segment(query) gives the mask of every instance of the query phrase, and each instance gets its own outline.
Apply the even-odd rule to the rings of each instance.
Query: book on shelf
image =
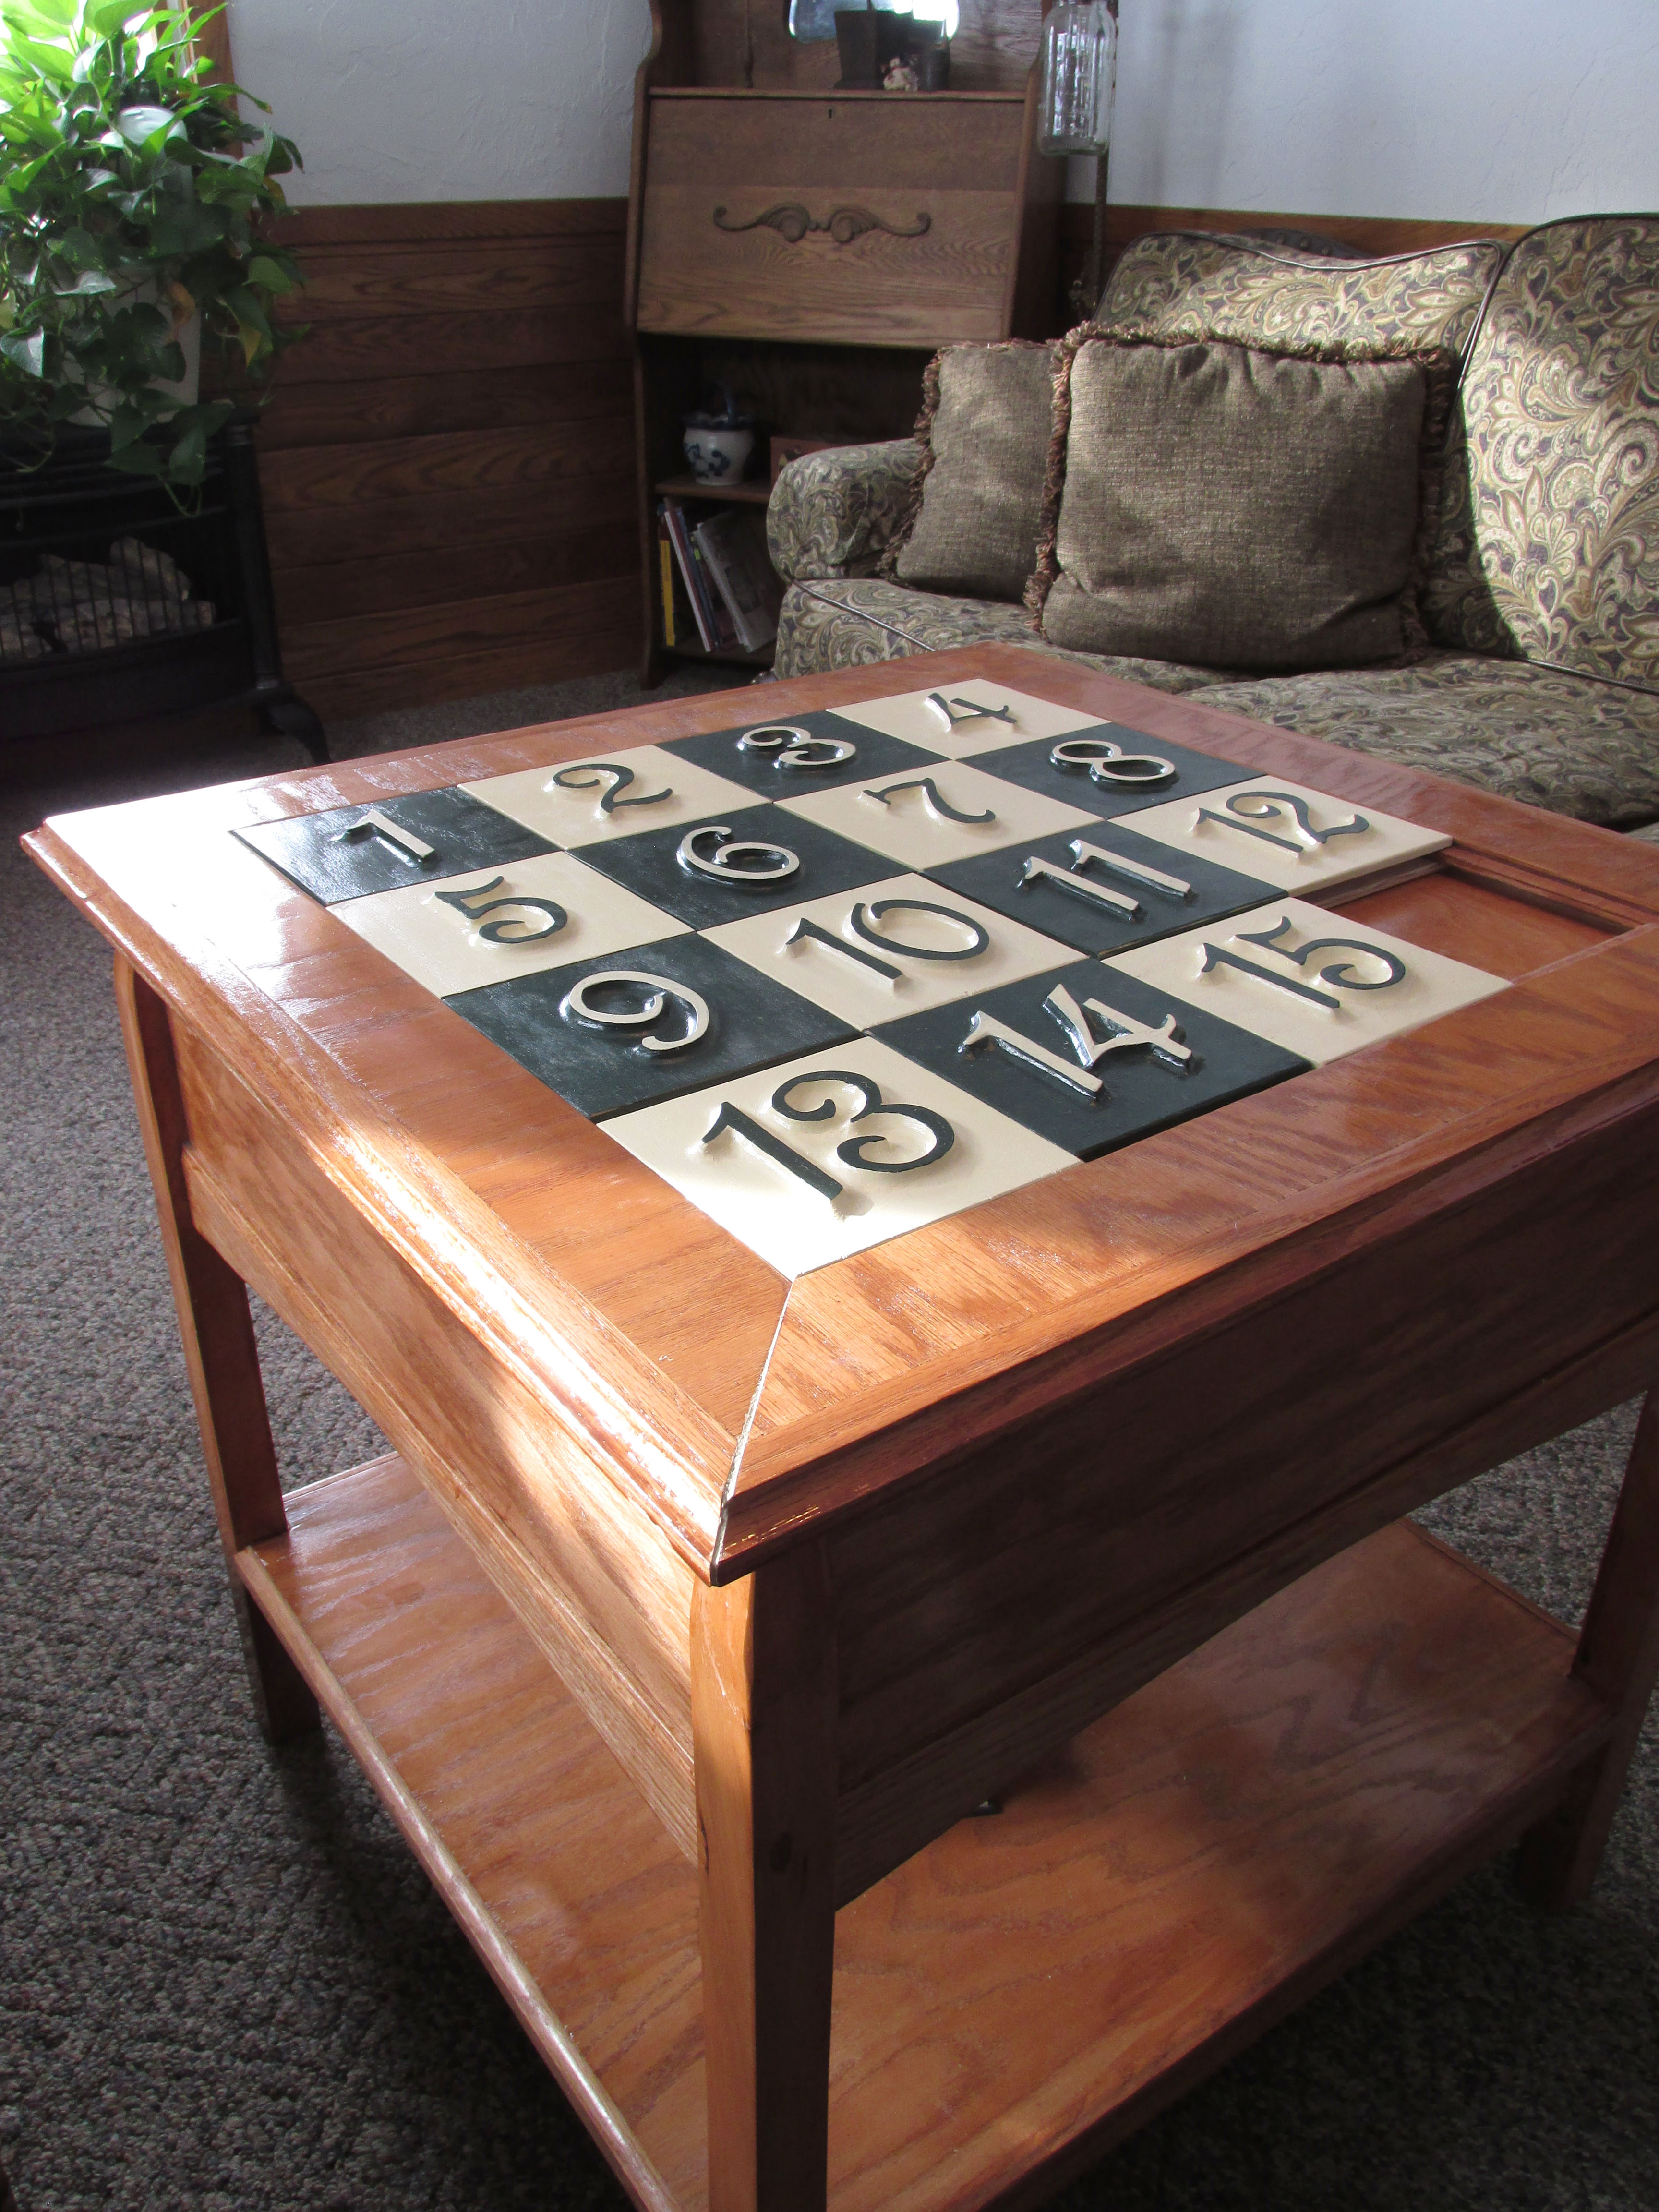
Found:
[[[728,509],[697,525],[693,532],[694,545],[705,563],[732,621],[737,641],[744,651],[755,653],[775,639],[782,589],[766,549],[763,518],[753,510]]]
[[[738,640],[734,624],[701,558],[680,502],[672,497],[663,501],[663,514],[702,649],[710,653],[734,649]]]
[[[662,501],[657,510],[659,586],[664,644],[671,649],[690,645],[699,635],[690,595],[680,573],[678,556]]]
[[[719,651],[730,652],[738,648],[738,633],[728,608],[716,585],[693,528],[690,532],[690,548],[703,603],[714,632]]]

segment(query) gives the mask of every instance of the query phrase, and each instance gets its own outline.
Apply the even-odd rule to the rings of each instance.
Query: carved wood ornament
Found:
[[[747,222],[732,221],[724,204],[714,207],[712,218],[717,228],[730,233],[745,232],[762,226],[771,228],[791,244],[799,243],[810,234],[828,234],[836,246],[843,246],[872,230],[901,239],[921,237],[932,228],[932,216],[925,211],[919,212],[913,226],[898,228],[864,207],[837,206],[824,221],[813,218],[804,204],[793,203],[778,204]]]

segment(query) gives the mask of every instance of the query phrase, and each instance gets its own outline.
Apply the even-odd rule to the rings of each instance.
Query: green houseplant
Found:
[[[187,388],[182,335],[198,315],[204,349],[261,376],[291,336],[273,326],[271,302],[301,281],[290,257],[259,236],[260,220],[284,206],[279,178],[299,161],[290,140],[242,123],[231,88],[213,81],[194,40],[206,17],[118,0],[0,0],[0,436],[13,460],[46,457],[63,423],[104,426],[112,467],[159,478],[179,493],[201,483],[210,437],[236,410],[231,398],[201,400]]]

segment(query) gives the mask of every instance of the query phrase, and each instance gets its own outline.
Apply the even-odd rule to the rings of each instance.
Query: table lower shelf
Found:
[[[1148,1686],[1010,1790],[1002,1815],[960,1824],[838,1914],[830,2120],[830,2202],[836,2212],[959,2212],[994,2203],[1038,2203],[1073,2166],[1125,2136],[1530,1822],[1608,1730],[1605,1708],[1568,1674],[1574,1642],[1566,1631],[1405,1522],[1302,1579]],[[244,1583],[289,1646],[632,2195],[655,2212],[699,2212],[708,2204],[696,1878],[410,1469],[393,1456],[289,1495],[290,1533],[239,1556]]]

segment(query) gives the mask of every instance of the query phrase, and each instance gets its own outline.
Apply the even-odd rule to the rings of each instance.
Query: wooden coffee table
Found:
[[[30,848],[116,949],[116,981],[214,1493],[262,1720],[276,1738],[333,1718],[635,2202],[665,2211],[1033,2204],[1486,1857],[1520,1837],[1523,1879],[1547,1904],[1578,1896],[1593,1875],[1659,1662],[1659,1435],[1647,1411],[1582,1638],[1399,1518],[1454,1484],[1649,1387],[1659,1349],[1659,850],[1013,648],[987,647],[346,764],[54,821]],[[768,1004],[777,1110],[734,1079],[724,1132],[675,1135],[673,1055],[737,1032],[696,921],[635,959],[623,921],[589,950],[665,982],[657,1003],[543,994],[537,1020],[600,1082],[623,1064],[660,1106],[568,1103],[489,994],[460,1008],[437,951],[301,888],[234,830],[306,867],[441,868],[460,803],[404,799],[513,775],[536,801],[586,787],[595,839],[624,837],[604,799],[670,806],[642,775],[555,783],[555,764],[655,747],[665,790],[702,758],[759,793],[779,746],[729,750],[755,716],[880,733],[888,700],[927,691],[1023,694],[1025,736],[1127,723],[1143,740],[1061,763],[1086,813],[1092,761],[1194,750],[1323,798],[1234,816],[1324,861],[1340,807],[1413,830],[1385,866],[1314,890],[1328,933],[1206,921],[1218,959],[1182,989],[1369,1019],[1355,994],[1440,959],[1485,977],[1453,1012],[1291,1073],[1255,1061],[1226,1103],[1051,1172],[968,1091],[1044,1068],[1017,1043],[966,1053],[945,1164],[945,1077],[917,1061],[908,1139],[887,1090],[862,1156],[847,1122],[876,1062],[859,1026],[807,1030],[819,1087],[793,1067],[788,998]],[[383,1426],[398,1455],[288,1495],[279,1491],[244,1284],[282,1313]],[[1127,1097],[1130,1060],[1187,1079],[1190,1011],[1160,1060],[1131,1013],[1065,1028],[1052,999],[1041,1143],[1063,1147],[1091,1071]],[[894,970],[951,952],[911,890],[909,915],[804,942],[798,975]],[[562,838],[532,836],[496,941],[521,946],[581,918]],[[943,718],[933,783],[872,807],[895,839],[983,815]],[[1089,827],[1063,915],[1092,927],[1133,813]],[[489,854],[468,847],[454,943],[486,945]],[[719,859],[726,817],[663,896],[786,860]]]

